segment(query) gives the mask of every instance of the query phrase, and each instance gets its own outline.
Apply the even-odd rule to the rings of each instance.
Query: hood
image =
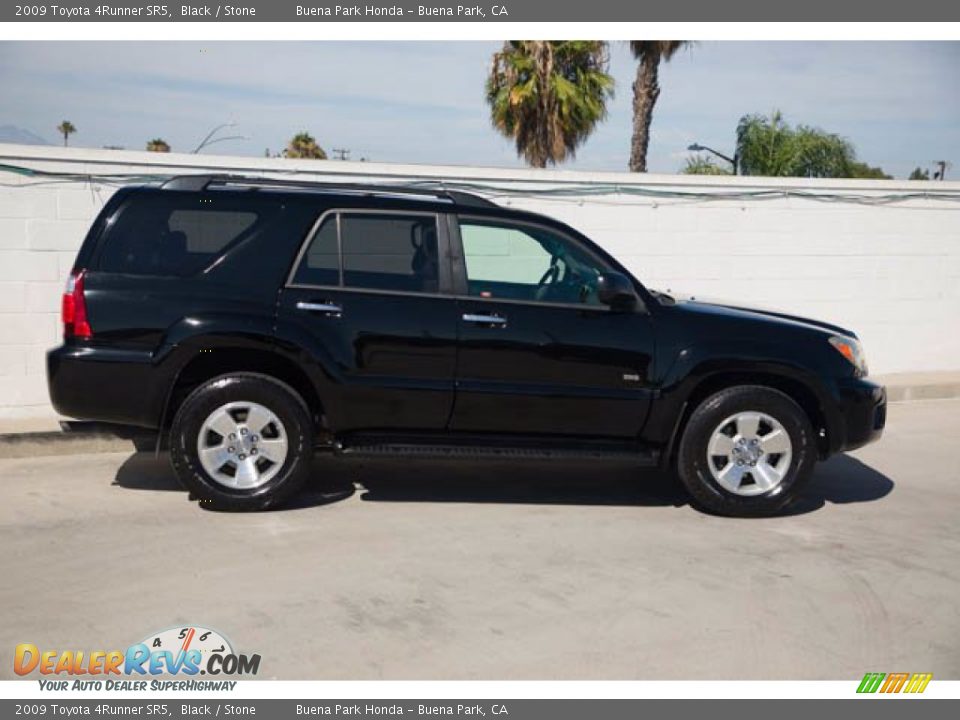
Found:
[[[812,330],[856,338],[856,334],[851,330],[835,325],[817,320],[796,316],[770,309],[765,309],[740,306],[734,302],[721,300],[668,295],[676,305],[681,306],[686,310],[702,314],[722,316],[734,319],[753,320],[791,326],[800,329]],[[665,295],[657,293],[662,299]]]

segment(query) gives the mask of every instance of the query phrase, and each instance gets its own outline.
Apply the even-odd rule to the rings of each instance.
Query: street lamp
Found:
[[[226,136],[218,138],[213,138],[217,133],[226,128],[236,127],[236,122],[228,122],[215,127],[210,131],[192,152],[192,154],[197,154],[205,147],[220,142],[231,140],[247,140],[251,138],[241,135]]]
[[[728,162],[732,165],[734,175],[738,174],[738,158],[736,152],[732,158],[709,147],[696,143],[689,145],[687,149],[692,152],[697,152],[706,151]]]

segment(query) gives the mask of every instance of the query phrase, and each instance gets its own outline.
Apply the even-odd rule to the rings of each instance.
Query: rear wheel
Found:
[[[706,399],[695,409],[684,431],[678,453],[678,475],[696,503],[706,510],[726,515],[753,516],[775,514],[793,500],[811,475],[816,456],[813,428],[805,412],[788,396],[774,389],[760,386],[736,386],[719,392]]]
[[[304,402],[292,388],[270,376],[248,373],[236,373],[215,378],[192,392],[177,411],[171,430],[171,462],[182,484],[207,507],[224,510],[260,510],[281,504],[302,487],[309,473],[312,454],[312,423]]]

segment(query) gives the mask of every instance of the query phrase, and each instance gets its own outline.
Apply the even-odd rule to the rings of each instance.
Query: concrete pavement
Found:
[[[120,649],[156,630],[179,624],[203,624],[223,632],[240,652],[262,654],[261,677],[294,679],[857,679],[867,671],[924,671],[940,679],[960,679],[960,534],[956,529],[960,499],[960,399],[894,404],[881,442],[819,466],[814,480],[790,516],[761,520],[718,519],[692,510],[670,480],[624,466],[525,464],[432,465],[427,463],[318,461],[316,483],[291,510],[242,515],[207,512],[187,500],[166,463],[147,454],[107,453],[0,460],[0,679],[12,678],[12,649],[22,641],[53,649]]]

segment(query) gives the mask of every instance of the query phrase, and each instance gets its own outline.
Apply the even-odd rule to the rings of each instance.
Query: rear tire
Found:
[[[181,405],[173,421],[170,437],[170,454],[172,465],[184,487],[205,507],[218,510],[241,511],[263,510],[280,505],[292,497],[303,485],[309,475],[313,448],[313,425],[307,408],[301,397],[289,386],[269,376],[251,373],[234,373],[215,378],[195,389]]]
[[[721,391],[707,398],[694,411],[683,433],[678,452],[677,465],[678,475],[697,506],[709,512],[732,516],[752,517],[776,514],[791,502],[810,478],[817,454],[813,428],[805,412],[786,394],[764,386],[736,386]]]

